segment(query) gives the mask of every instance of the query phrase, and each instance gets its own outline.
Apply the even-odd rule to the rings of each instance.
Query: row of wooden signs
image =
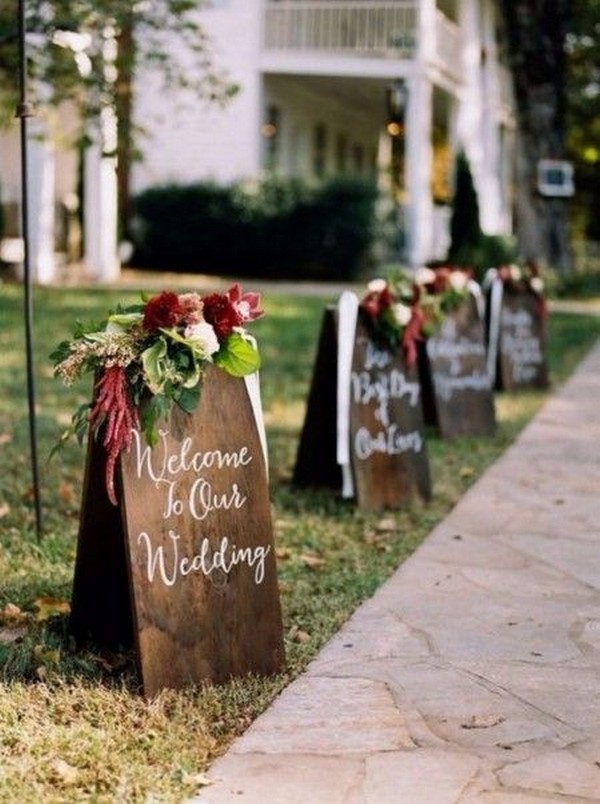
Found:
[[[469,294],[458,307],[448,313],[438,331],[419,344],[419,358],[415,365],[407,367],[400,350],[391,351],[374,342],[363,320],[357,318],[350,376],[350,410],[348,434],[353,484],[352,494],[361,508],[371,510],[400,507],[416,488],[423,499],[429,499],[431,491],[424,427],[433,424],[444,439],[459,436],[489,436],[495,432],[494,388],[505,389],[545,387],[548,381],[545,353],[545,323],[536,298],[530,294],[504,294],[499,314],[497,345],[492,355],[487,344],[485,316],[481,316],[476,297]],[[297,485],[342,488],[343,469],[339,461],[339,396],[336,384],[339,373],[340,342],[338,308],[328,308],[324,314],[318,350],[293,479]]]
[[[284,654],[263,434],[249,378],[240,380],[212,366],[206,375],[200,405],[192,417],[173,409],[161,427],[159,443],[151,450],[136,433],[131,451],[121,456],[117,469],[118,507],[109,502],[103,480],[107,453],[93,438],[89,443],[72,603],[72,629],[79,642],[91,640],[101,646],[134,648],[144,693],[151,697],[165,687],[179,688],[207,681],[217,682],[249,673],[270,674],[283,668]],[[407,369],[400,357],[373,344],[359,319],[350,348],[351,357],[349,430],[352,440],[352,479],[358,504],[366,508],[397,507],[416,487],[425,499],[431,494],[423,428],[425,418],[434,417],[444,434],[494,431],[493,399],[486,379],[483,325],[471,300],[451,315],[438,335],[429,339],[418,366]],[[333,485],[340,483],[340,468],[336,462],[336,367],[339,344],[335,309],[325,312],[296,469],[296,482]],[[509,300],[501,343],[510,344],[510,356],[501,352],[502,376],[508,363],[536,366],[535,382],[546,382],[542,334],[530,308]],[[422,377],[426,368],[431,386]],[[539,355],[533,343],[539,338]]]

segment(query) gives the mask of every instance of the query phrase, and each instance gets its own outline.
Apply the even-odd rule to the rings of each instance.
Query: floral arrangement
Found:
[[[523,267],[516,264],[503,265],[496,269],[490,269],[485,285],[488,285],[495,280],[500,280],[505,291],[509,293],[527,293],[535,296],[535,305],[540,318],[545,319],[549,313],[545,293],[545,284],[535,260],[528,260]]]
[[[545,284],[538,267],[534,261],[528,261],[523,268],[516,264],[511,264],[499,267],[496,271],[495,277],[501,279],[506,289],[516,292],[529,292],[541,297],[545,290]]]
[[[457,306],[469,291],[470,272],[446,267],[434,270],[422,266],[412,276],[405,272],[398,273],[387,279],[375,279],[368,283],[367,292],[360,303],[362,315],[374,338],[393,350],[400,348],[408,368],[415,364],[418,354],[418,342],[429,336],[440,323],[447,312]]]
[[[133,429],[141,429],[149,445],[154,446],[158,440],[157,421],[167,414],[170,404],[174,403],[189,414],[195,410],[200,398],[202,377],[207,364],[212,363],[234,376],[240,377],[256,371],[261,363],[255,339],[246,332],[245,325],[263,315],[259,293],[244,293],[237,283],[225,293],[214,293],[204,296],[194,292],[180,294],[164,291],[136,305],[118,309],[98,326],[91,327],[77,326],[73,339],[61,343],[52,355],[55,372],[68,386],[87,372],[95,376],[92,400],[74,414],[71,428],[61,436],[61,443],[73,434],[81,441],[88,429],[95,438],[101,434],[106,453],[106,487],[110,501],[115,505],[114,470],[119,453],[131,445]]]

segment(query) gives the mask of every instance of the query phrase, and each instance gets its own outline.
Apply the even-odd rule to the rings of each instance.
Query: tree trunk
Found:
[[[520,250],[524,257],[544,263],[564,273],[571,267],[568,231],[568,200],[542,196],[537,189],[537,167],[540,159],[565,159],[565,65],[564,44],[568,14],[569,0],[506,0],[501,4],[506,18],[510,60],[514,78],[518,123],[516,179],[516,229]]]

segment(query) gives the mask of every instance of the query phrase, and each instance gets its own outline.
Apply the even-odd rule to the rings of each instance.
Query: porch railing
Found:
[[[389,0],[385,3],[374,0],[278,0],[267,2],[264,43],[267,50],[290,51],[315,51],[385,58],[413,58],[416,48],[418,0]]]
[[[462,50],[462,44],[459,26],[447,18],[441,11],[437,10],[436,13],[435,36],[435,54],[439,62],[448,70],[453,73],[460,73],[461,58]]]

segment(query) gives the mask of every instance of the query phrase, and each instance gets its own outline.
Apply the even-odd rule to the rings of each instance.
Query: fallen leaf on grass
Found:
[[[397,531],[397,525],[396,521],[392,518],[388,517],[380,520],[375,527],[375,531],[379,533],[391,533]]]
[[[16,626],[18,627],[4,628],[0,628],[0,644],[9,644],[17,641],[24,637],[27,633],[27,628],[23,626]]]
[[[0,436],[0,446],[11,442],[12,441],[12,437],[10,434],[6,433],[1,433]]]
[[[200,772],[196,773],[189,773],[183,769],[180,776],[181,783],[186,786],[198,788],[209,786],[214,782],[205,774]]]
[[[64,504],[71,504],[75,502],[76,497],[76,493],[73,484],[63,480],[60,484],[58,490],[58,496],[60,501]]]
[[[48,596],[44,596],[34,601],[34,605],[38,610],[37,614],[35,615],[37,620],[41,622],[49,619],[54,616],[61,614],[66,614],[70,613],[70,602]]]
[[[290,629],[288,633],[288,637],[293,641],[300,643],[305,643],[309,641],[311,637],[307,632],[301,629],[297,625],[293,625]]]
[[[287,547],[277,547],[276,550],[276,557],[280,560],[284,560],[290,558],[293,554],[291,549]]]
[[[10,627],[13,627],[21,624],[28,619],[28,615],[19,608],[19,607],[12,603],[7,603],[1,611],[0,609],[0,622]]]
[[[326,560],[323,558],[313,553],[304,553],[300,556],[300,560],[307,566],[312,569],[318,569],[326,564]]]
[[[78,782],[79,775],[79,770],[60,758],[56,758],[51,763],[51,769],[54,776],[57,780],[66,785],[72,785]]]
[[[462,467],[459,472],[459,475],[461,479],[466,479],[470,478],[475,474],[475,470],[471,467],[465,466],[467,467]]]
[[[4,504],[0,504],[0,518],[4,517],[10,513],[10,506],[6,503],[2,503]]]

